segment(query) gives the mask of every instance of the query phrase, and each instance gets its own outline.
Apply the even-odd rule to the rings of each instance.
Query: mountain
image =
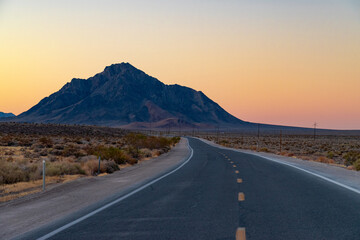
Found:
[[[16,116],[12,113],[8,113],[0,112],[0,118],[6,118],[10,117],[14,117]]]
[[[73,79],[58,91],[43,99],[36,105],[16,118],[16,121],[27,122],[59,123],[74,124],[85,124],[111,126],[121,126],[129,128],[145,128],[150,127],[163,128],[178,127],[191,128],[195,127],[212,128],[219,126],[232,126],[247,123],[234,117],[200,91],[196,91],[190,88],[178,85],[167,85],[152,77],[128,63],[120,63],[106,67],[103,71],[88,79]]]

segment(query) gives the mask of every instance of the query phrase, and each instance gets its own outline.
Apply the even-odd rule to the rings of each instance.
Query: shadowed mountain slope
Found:
[[[0,118],[5,118],[14,117],[16,116],[12,113],[8,113],[0,112]]]
[[[236,118],[228,113],[216,103],[210,99],[200,91],[196,91],[190,88],[178,85],[166,85],[126,62],[105,67],[104,71],[86,80],[73,78],[71,82],[64,85],[60,90],[45,98],[32,108],[16,117],[16,121],[29,122],[80,124],[89,124],[111,126],[126,126],[130,128],[156,127],[158,128],[182,126],[187,127],[215,127],[219,125],[225,126],[246,125],[247,123]]]

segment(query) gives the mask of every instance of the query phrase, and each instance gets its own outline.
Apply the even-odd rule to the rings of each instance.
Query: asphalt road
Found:
[[[190,144],[194,151],[191,160],[180,169],[174,173],[112,206],[54,235],[49,239],[190,239],[235,239],[236,232],[239,227],[244,228],[246,233],[246,239],[352,239],[360,239],[360,195],[316,177],[290,167],[266,160],[256,156],[221,149],[210,146],[196,139],[190,139]],[[66,222],[62,221],[27,235],[26,239],[35,239],[60,227]]]

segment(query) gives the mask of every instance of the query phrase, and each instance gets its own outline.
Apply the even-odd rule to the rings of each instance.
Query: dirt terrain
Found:
[[[89,126],[46,124],[6,123],[0,123],[0,201],[6,201],[32,193],[40,191],[42,183],[42,161],[46,161],[46,183],[51,185],[68,181],[87,176],[94,176],[99,174],[110,174],[125,167],[136,164],[140,161],[156,157],[168,151],[178,142],[180,138],[170,138],[150,136],[138,133],[134,133],[117,128],[113,128]],[[101,159],[100,170],[98,160],[99,156]]]
[[[198,133],[196,136],[210,140],[227,147],[272,153],[284,156],[299,158],[304,160],[315,161],[330,164],[334,164],[358,171],[360,170],[360,136],[340,136],[322,135],[318,136],[308,135],[259,135],[261,136],[246,134],[216,133]]]
[[[100,177],[84,177],[67,183],[50,186],[46,191],[33,194],[7,202],[0,203],[0,239],[12,239],[17,236],[29,231],[56,221],[66,218],[78,217],[95,210],[114,200],[119,198],[143,185],[176,168],[189,158],[190,152],[187,139],[181,139],[179,143],[168,152],[159,156],[128,167],[120,171]],[[22,239],[34,239],[29,236]]]

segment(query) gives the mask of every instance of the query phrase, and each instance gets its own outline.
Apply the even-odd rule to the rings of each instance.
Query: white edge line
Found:
[[[324,176],[318,174],[302,168],[291,164],[289,163],[278,161],[277,160],[262,156],[255,154],[251,154],[268,160],[269,160],[274,162],[292,167],[307,173],[315,176],[332,183],[347,189],[359,194],[360,194],[360,190],[358,190],[354,188],[341,183],[333,180]]]
[[[360,194],[360,190],[354,188],[341,183],[333,180],[324,176],[318,174],[302,168],[294,165],[290,163],[283,162],[279,160],[277,160],[267,157],[259,155],[255,153],[242,152],[236,149],[227,148],[220,146],[212,145],[200,139],[201,140],[205,143],[211,146],[213,146],[221,149],[228,150],[241,153],[248,154],[260,157],[274,162],[292,167],[307,173],[315,176],[322,179],[347,189],[354,192],[358,194]]]
[[[189,141],[188,142],[188,147],[190,150],[190,155],[185,162],[184,162],[179,166],[175,169],[148,183],[142,186],[123,196],[107,204],[102,207],[95,210],[71,222],[39,238],[36,239],[38,240],[44,240],[49,238],[70,227],[102,211],[127,198],[144,189],[155,183],[168,176],[174,173],[184,166],[186,164],[189,162],[193,155],[193,150],[190,146]]]

